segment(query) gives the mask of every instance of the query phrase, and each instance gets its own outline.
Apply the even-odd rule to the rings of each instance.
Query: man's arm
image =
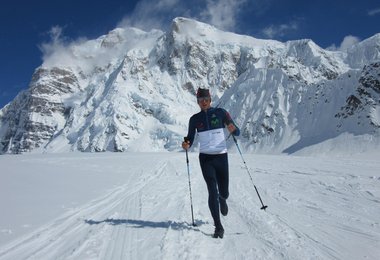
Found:
[[[240,134],[240,130],[236,125],[232,119],[230,115],[227,111],[223,110],[225,111],[225,123],[229,132],[235,136],[239,136]]]
[[[188,133],[186,137],[184,137],[184,140],[182,144],[182,148],[186,150],[188,150],[191,146],[192,145],[194,140],[195,134],[196,129],[193,117],[191,117],[189,121]]]

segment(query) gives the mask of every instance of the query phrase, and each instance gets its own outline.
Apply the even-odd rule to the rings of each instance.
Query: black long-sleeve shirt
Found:
[[[198,134],[200,146],[200,153],[209,154],[219,154],[226,153],[227,149],[224,130],[225,126],[233,123],[236,129],[232,134],[236,136],[240,135],[240,130],[233,121],[229,113],[225,109],[219,108],[215,108],[211,107],[206,111],[201,111],[190,118],[189,123],[189,127],[187,137],[191,145],[193,144],[196,131]]]

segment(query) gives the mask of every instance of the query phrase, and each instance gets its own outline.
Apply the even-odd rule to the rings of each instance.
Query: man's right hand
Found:
[[[184,141],[182,143],[182,148],[186,150],[188,150],[190,147],[190,139],[189,141],[187,137],[184,137]]]
[[[182,144],[182,148],[186,150],[188,150],[190,146],[190,142],[188,141],[184,141]]]

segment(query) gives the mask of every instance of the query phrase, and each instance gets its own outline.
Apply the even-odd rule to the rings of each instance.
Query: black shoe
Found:
[[[225,216],[227,216],[228,212],[228,206],[226,202],[226,199],[224,199],[221,197],[219,197],[220,210],[222,215]]]
[[[217,237],[222,238],[223,238],[224,234],[224,231],[223,227],[218,227],[214,229],[216,230],[215,231],[213,235],[213,238],[219,238]]]

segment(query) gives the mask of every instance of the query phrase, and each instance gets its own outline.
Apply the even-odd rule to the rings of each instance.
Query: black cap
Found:
[[[199,88],[198,87],[197,94],[197,98],[206,97],[210,97],[210,93],[209,89]]]

